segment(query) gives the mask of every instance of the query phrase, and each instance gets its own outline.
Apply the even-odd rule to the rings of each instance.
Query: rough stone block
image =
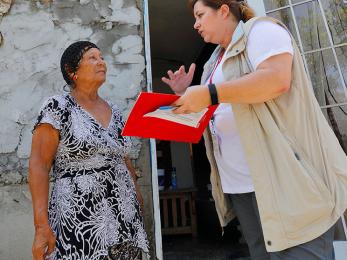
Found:
[[[3,137],[7,137],[5,138],[0,138],[0,153],[9,153],[14,152],[19,142],[19,137],[21,128],[20,125],[13,121],[6,118],[0,117],[0,121],[2,122],[0,125],[0,136]]]
[[[15,185],[11,186],[0,187],[0,232],[1,236],[0,243],[0,259],[19,259],[28,260],[32,259],[31,249],[34,233],[33,219],[31,202],[28,196],[28,185]]]

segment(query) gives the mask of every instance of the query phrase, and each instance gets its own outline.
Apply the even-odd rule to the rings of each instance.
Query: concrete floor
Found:
[[[163,246],[164,260],[250,260],[248,249],[246,244],[234,243],[227,239],[203,239],[199,238],[193,239],[190,235],[185,236],[184,235],[180,236],[163,236]]]

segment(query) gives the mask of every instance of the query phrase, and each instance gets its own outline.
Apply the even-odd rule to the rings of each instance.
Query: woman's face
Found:
[[[221,39],[220,31],[220,27],[223,23],[223,16],[220,10],[216,10],[209,7],[205,5],[202,1],[198,1],[194,6],[194,12],[195,22],[194,27],[198,32],[204,40],[206,42],[214,43],[215,44],[219,44]]]
[[[78,69],[76,73],[78,77],[77,80],[77,84],[78,82],[89,83],[94,83],[98,85],[100,85],[104,83],[106,79],[106,75],[107,69],[106,64],[104,60],[100,51],[96,48],[92,48],[87,51],[84,54],[79,64],[79,65]]]

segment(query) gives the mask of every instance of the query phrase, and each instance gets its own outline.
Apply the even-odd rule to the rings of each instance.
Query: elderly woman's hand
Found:
[[[192,81],[196,65],[193,62],[190,67],[188,73],[186,73],[185,68],[186,67],[182,66],[176,71],[173,73],[170,69],[167,73],[169,77],[169,78],[162,77],[162,81],[168,85],[169,85],[172,90],[178,95],[182,95],[190,85]]]
[[[144,214],[144,210],[145,210],[144,206],[144,202],[143,197],[138,187],[136,190],[137,201],[138,200],[142,214]]]
[[[56,238],[52,230],[49,225],[42,225],[44,226],[37,227],[35,231],[34,242],[33,241],[32,251],[34,259],[35,260],[50,259],[49,256],[53,251],[55,247],[56,242]]]
[[[188,88],[184,94],[179,99],[175,101],[172,105],[177,107],[173,112],[177,114],[181,114],[188,113],[198,112],[212,104],[211,103],[211,101],[208,86],[204,85],[195,85],[197,86],[192,86]]]

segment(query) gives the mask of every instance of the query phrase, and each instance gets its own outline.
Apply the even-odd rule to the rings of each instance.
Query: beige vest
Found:
[[[299,50],[292,36],[294,51],[292,71],[292,80],[290,90],[277,98],[264,103],[250,104],[233,104],[233,110],[253,181],[259,209],[266,247],[269,252],[280,251],[310,241],[327,231],[339,218],[347,207],[347,158],[338,141],[326,120],[315,98],[311,84],[306,74]],[[226,80],[231,80],[253,71],[248,60],[246,46],[248,34],[254,22],[261,19],[275,22],[286,28],[282,23],[267,17],[256,17],[245,23],[240,22],[234,33],[232,40],[226,51],[226,57],[222,67],[223,73]],[[218,216],[223,228],[233,217],[230,201],[222,191],[220,178],[213,154],[213,149],[218,149],[216,141],[208,128],[204,134],[207,155],[211,165],[211,177],[212,191]],[[215,63],[220,51],[218,46],[205,66],[201,82],[205,82]]]

